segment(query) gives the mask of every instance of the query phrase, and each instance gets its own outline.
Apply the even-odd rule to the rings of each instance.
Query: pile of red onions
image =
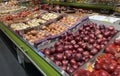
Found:
[[[55,64],[59,66],[65,71],[70,74],[71,73],[90,59],[100,51],[109,41],[117,32],[117,30],[115,30],[113,26],[108,26],[110,27],[103,25],[99,25],[98,27],[96,23],[85,23],[84,25],[79,28],[79,30],[74,33],[69,33],[69,32],[65,35],[61,35],[60,39],[50,48],[46,48],[42,50],[39,50],[42,52],[54,62],[55,62]]]

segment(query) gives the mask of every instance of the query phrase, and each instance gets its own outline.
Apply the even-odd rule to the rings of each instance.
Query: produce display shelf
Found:
[[[7,36],[8,36],[9,39],[17,46],[28,59],[37,67],[39,71],[40,71],[46,76],[61,76],[60,73],[57,72],[56,69],[54,69],[50,64],[49,66],[49,62],[48,64],[43,58],[44,58],[44,55],[41,53],[38,55],[36,50],[38,50],[28,44],[16,34],[9,29],[2,23],[0,23],[0,28],[3,33]]]
[[[110,5],[100,4],[93,4],[81,3],[69,2],[65,2],[51,1],[44,1],[44,3],[57,4],[65,6],[69,6],[78,7],[88,8],[95,9],[100,9],[109,10],[113,10],[114,8],[114,7]]]
[[[18,35],[2,23],[0,23],[0,28],[3,32],[6,36],[7,35],[10,40],[19,48],[22,52],[35,66],[46,76],[61,76],[61,75],[65,76],[69,76],[67,73],[62,70],[57,66],[43,54],[37,50],[34,46],[30,45],[28,42],[23,39]],[[114,24],[111,24],[99,21],[94,20],[90,20],[88,19],[84,21],[81,23],[77,25],[81,26],[82,24],[82,23],[91,21],[95,22],[99,24],[107,24],[105,25],[110,26]],[[94,61],[94,57],[91,61],[90,59],[90,63],[93,63]],[[116,29],[119,30],[118,27],[119,26],[115,26]],[[86,67],[86,63],[85,65],[80,68],[82,68]]]
[[[13,43],[14,44],[16,45],[18,50],[15,51],[19,52],[17,51],[21,50],[19,51],[23,53],[23,56],[27,57],[28,60],[32,63],[33,63],[36,68],[45,76],[72,76],[77,70],[77,69],[81,68],[85,69],[87,67],[87,63],[94,63],[96,57],[103,52],[104,48],[97,53],[99,54],[93,55],[95,54],[91,55],[95,58],[91,58],[90,60],[86,61],[86,59],[84,59],[82,60],[86,63],[82,63],[84,64],[80,66],[75,70],[75,67],[74,70],[75,71],[69,72],[68,71],[72,66],[71,64],[67,63],[68,64],[67,69],[67,72],[66,70],[62,70],[61,66],[59,66],[48,56],[42,50],[46,48],[51,48],[56,42],[60,40],[61,35],[65,34],[66,36],[70,31],[70,33],[74,33],[74,32],[78,31],[81,26],[85,24],[83,23],[95,22],[97,24],[104,25],[104,23],[105,22],[93,21],[87,17],[83,17],[83,15],[80,19],[71,26],[68,26],[67,30],[62,32],[63,33],[47,36],[45,36],[49,38],[44,38],[44,39],[39,41],[39,40],[33,43],[28,40],[27,42],[27,38],[21,36],[25,35],[26,30],[32,30],[29,28],[25,30],[14,30],[5,24],[8,22],[1,21],[0,25],[0,29]],[[70,6],[81,7],[87,8],[89,7],[95,9],[113,10],[113,7],[112,7],[108,5],[104,5],[100,4],[101,5],[91,4],[84,4],[72,3],[58,2],[52,1],[54,2],[48,2],[51,4],[58,4],[66,6]],[[46,26],[52,23],[54,23],[58,21],[65,16],[63,15],[61,15],[59,20],[59,16],[58,18],[48,20],[48,24],[46,23],[42,25],[42,26]],[[119,26],[116,26],[112,24],[106,23],[105,24],[107,26],[114,26],[116,30],[119,30]],[[32,28],[32,29],[36,30],[40,30],[41,26],[38,26],[40,27],[36,27]],[[78,50],[78,48],[74,47],[75,50]],[[43,17],[44,20],[47,17]],[[63,20],[63,24],[68,22],[64,22]],[[43,34],[39,34],[40,37]],[[88,41],[84,39],[84,42]],[[49,15],[48,16],[48,18],[51,18]],[[88,42],[87,45],[88,47],[90,44],[90,42],[88,46]],[[61,27],[62,25],[62,20],[61,22]],[[51,54],[53,56],[57,56],[52,54]],[[94,32],[95,31],[96,33],[96,30],[92,31]],[[21,55],[17,53],[18,54],[17,56]],[[70,24],[66,24],[66,26],[68,25]],[[84,50],[86,50],[85,48],[84,46]],[[69,57],[70,58],[69,63],[71,59],[71,58]],[[76,61],[78,62],[77,58]],[[72,23],[71,19],[69,22],[71,21]],[[112,35],[111,33],[110,37]],[[64,51],[63,54],[65,54]],[[57,12],[56,14],[58,15]],[[75,53],[74,56],[76,55]],[[18,61],[19,63],[19,58]],[[53,16],[51,17],[53,18]],[[35,21],[37,21],[36,19]],[[34,25],[36,25],[35,23]],[[83,34],[85,34],[84,32]],[[30,38],[29,36],[28,38]],[[42,16],[41,17],[42,19]],[[80,36],[80,33],[79,34]]]

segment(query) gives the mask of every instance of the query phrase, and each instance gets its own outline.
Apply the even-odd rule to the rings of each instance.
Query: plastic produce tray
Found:
[[[16,32],[17,30],[17,32],[21,31],[32,28],[36,28],[44,24],[42,23],[37,22],[37,25],[29,23],[28,24],[28,20],[27,22],[18,23],[12,24],[8,26],[10,29]],[[16,28],[18,27],[19,25],[21,29]],[[34,20],[35,22],[35,19]],[[37,20],[37,19],[36,18],[36,20]],[[45,21],[45,23],[46,23],[46,22]],[[23,24],[25,25],[22,25]]]
[[[79,17],[66,14],[63,14],[62,16],[57,19],[57,21],[61,22],[62,23],[67,26],[68,26],[69,31],[70,30],[74,28],[78,28],[76,27],[82,22],[86,21],[88,18],[87,16],[83,16]],[[66,17],[70,18],[68,17],[72,18],[76,18],[78,20],[71,25],[68,25],[68,24],[61,21],[60,20],[64,18],[68,18]],[[70,22],[70,21],[69,20],[69,22]]]
[[[49,34],[48,34],[45,32],[44,32],[38,28],[36,27],[32,28],[30,28],[23,30],[17,31],[17,32],[23,39],[27,41],[32,45],[36,44],[34,43],[38,41],[43,41],[45,39],[49,38]],[[27,34],[32,31],[34,31],[34,30],[43,34],[45,35],[39,39],[36,40],[32,43],[28,41],[30,40],[26,39],[27,37],[25,39],[25,34]],[[37,37],[37,35],[36,37],[37,33],[34,37],[38,38]],[[33,34],[34,34],[34,33],[33,32]],[[40,36],[40,35],[39,34],[39,36]]]
[[[43,15],[42,13],[40,17],[45,20],[47,21],[52,20],[58,19],[61,15],[62,17],[62,14],[57,13],[53,13],[45,12]],[[55,16],[57,17],[52,17]],[[51,15],[51,16],[50,17],[50,15]],[[47,18],[48,18],[48,19],[47,20]]]
[[[51,35],[51,38],[58,37],[62,34],[66,32],[67,30],[68,32],[68,27],[62,23],[54,20],[49,21],[47,24],[45,24],[39,28],[44,31],[45,31]],[[53,29],[57,31],[59,29],[54,28],[55,27],[50,28],[50,26],[52,26],[53,25],[56,27],[60,26],[58,27],[65,29],[63,31],[59,33],[53,34],[50,32],[49,32],[45,29],[44,28],[44,27],[48,27],[52,30]],[[60,31],[61,30],[59,30],[59,31]]]

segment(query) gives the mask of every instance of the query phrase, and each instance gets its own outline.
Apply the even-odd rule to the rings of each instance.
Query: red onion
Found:
[[[101,47],[102,46],[98,45],[94,47],[98,50],[102,49],[101,48]]]
[[[61,66],[63,64],[59,61],[55,61],[55,64],[59,66]]]
[[[65,51],[65,54],[68,60],[69,59],[72,57],[72,51]]]
[[[79,68],[78,67],[78,66],[79,65],[75,64],[71,66],[75,69]]]
[[[77,51],[76,50],[72,50],[72,53],[77,53]]]
[[[76,56],[75,59],[76,61],[80,61],[82,59],[82,55],[80,53],[76,53],[75,56]]]
[[[62,64],[64,65],[68,65],[68,60],[62,60]]]
[[[114,29],[114,28],[115,27],[111,26],[107,28],[111,31],[115,30]]]
[[[74,70],[75,69],[71,68],[67,70],[68,73],[72,73]]]
[[[68,66],[64,65],[62,66],[62,70],[67,71],[67,67]]]
[[[90,27],[86,27],[85,29],[86,31],[90,31]],[[87,34],[86,33],[86,35],[87,35]]]
[[[55,45],[55,46],[59,46],[61,43],[62,42],[57,42]]]
[[[76,41],[74,40],[71,41],[72,44],[76,44]]]
[[[81,40],[80,37],[77,37],[75,38],[76,42],[77,42]]]
[[[103,43],[102,42],[102,39],[98,39],[97,42],[99,44]]]
[[[51,54],[55,53],[55,49],[56,51],[55,47],[54,47],[50,48],[50,50]]]
[[[89,43],[92,44],[96,41],[93,39],[89,39]]]
[[[64,44],[66,45],[70,45],[71,43],[67,41],[65,41]]]
[[[85,31],[84,34],[87,35],[88,35],[88,31]]]
[[[71,59],[70,62],[70,64],[75,65],[73,64],[77,64],[76,63],[75,59]]]
[[[82,53],[84,50],[82,48],[78,48],[77,51],[78,53]]]
[[[83,54],[85,56],[89,56],[90,55],[88,51],[84,51]]]
[[[67,58],[64,54],[63,59],[65,59],[66,61]]]
[[[90,39],[91,38],[95,38],[94,34],[89,34]]]
[[[102,49],[103,48],[106,46],[102,44],[100,45]]]
[[[109,31],[105,32],[104,31],[104,36],[107,37],[111,34],[110,33]]]
[[[48,56],[49,54],[50,56],[50,50],[49,49],[45,49],[44,52],[44,54]]]
[[[98,34],[97,36],[99,39],[103,38],[103,35],[102,34]]]
[[[115,39],[114,42],[115,45],[120,45],[120,39]]]
[[[79,48],[79,45],[75,44],[74,47],[75,49]]]
[[[93,58],[92,54],[91,56],[90,54],[89,58]]]
[[[78,37],[79,36],[79,32],[78,31],[74,33],[73,36],[74,37]]]
[[[65,40],[67,41],[71,41],[73,39],[71,37],[67,36],[66,36]]]
[[[68,48],[72,50],[73,48],[73,46],[72,45],[68,45]]]
[[[96,36],[97,35],[101,33],[101,31],[99,29],[95,31]]]
[[[54,56],[50,56],[50,58],[53,62],[55,60]]]
[[[89,44],[89,45],[86,46],[87,50],[92,50],[93,46]]]
[[[89,39],[89,37],[84,37],[84,41],[88,41]]]
[[[64,47],[65,50],[68,50],[69,48],[68,44],[67,46],[66,44]]]
[[[63,48],[64,47],[59,47],[61,46],[57,47],[56,51],[59,53],[62,53],[64,51]]]
[[[116,69],[120,70],[120,65],[117,65]]]
[[[98,50],[94,48],[94,49],[91,50],[91,54],[95,55],[96,53],[97,55]]]
[[[63,54],[61,53],[59,53],[57,54],[55,59],[60,61],[61,60],[63,59]]]

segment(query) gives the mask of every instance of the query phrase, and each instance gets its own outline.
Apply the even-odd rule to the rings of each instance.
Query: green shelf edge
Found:
[[[38,67],[39,68],[48,76],[61,76],[56,70],[51,67],[53,66],[51,66],[39,56],[35,53],[33,49],[32,49],[26,44],[21,40],[13,33],[9,30],[8,29],[4,24],[0,23],[0,28],[3,32],[4,30],[4,32],[8,37],[9,35],[9,39],[10,38],[14,41],[15,41],[16,44],[20,46],[22,46],[23,51],[33,60],[31,61],[35,61],[34,62]]]
[[[43,3],[57,4],[60,5],[68,6],[81,7],[85,8],[98,9],[111,10],[115,9],[113,8],[115,7],[103,4],[93,4],[81,3],[69,2],[65,2],[51,1],[44,1]]]

